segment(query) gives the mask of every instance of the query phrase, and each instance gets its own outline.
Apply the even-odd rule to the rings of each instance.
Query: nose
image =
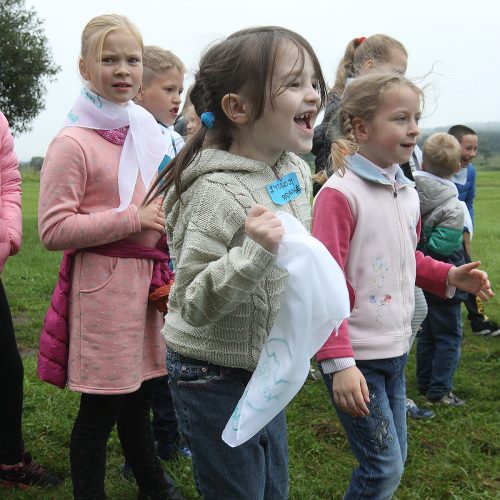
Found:
[[[120,75],[128,75],[130,72],[127,63],[124,61],[122,61],[118,66],[116,70],[116,73]]]
[[[409,127],[408,134],[414,136],[418,136],[420,132],[418,125],[418,124],[415,120],[411,120]]]
[[[320,95],[317,89],[311,84],[308,89],[307,96],[306,94],[306,99],[308,102],[312,102],[316,104],[317,108],[319,106],[321,99]]]
[[[175,94],[174,97],[174,102],[178,104],[182,103],[181,102],[181,96],[179,94]]]

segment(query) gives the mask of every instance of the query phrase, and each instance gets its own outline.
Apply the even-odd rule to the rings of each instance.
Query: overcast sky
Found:
[[[49,84],[45,110],[34,120],[32,132],[16,136],[16,150],[20,159],[25,161],[34,156],[43,156],[51,139],[58,131],[81,86],[77,68],[81,32],[87,21],[96,15],[115,12],[126,15],[138,26],[146,44],[156,44],[173,51],[183,60],[190,71],[196,69],[200,53],[209,43],[244,27],[269,24],[281,25],[299,32],[310,42],[317,53],[327,80],[332,84],[337,65],[349,40],[355,37],[383,33],[393,36],[404,44],[409,54],[408,76],[413,79],[425,76],[424,83],[427,98],[422,127],[446,126],[457,123],[500,121],[500,58],[498,38],[500,21],[500,2],[496,0],[424,0],[406,2],[399,0],[244,0],[105,0],[70,1],[66,0],[26,0],[26,5],[35,7],[39,17],[44,19],[45,30],[56,62],[62,68],[55,81]]]

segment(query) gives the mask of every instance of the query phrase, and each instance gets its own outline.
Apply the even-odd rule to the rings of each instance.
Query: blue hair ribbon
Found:
[[[203,112],[200,117],[200,119],[203,125],[209,129],[212,128],[215,122],[215,117],[213,113],[211,112]]]

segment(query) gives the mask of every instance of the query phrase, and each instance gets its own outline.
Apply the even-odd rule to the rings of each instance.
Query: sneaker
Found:
[[[188,446],[186,445],[180,445],[178,449],[180,454],[184,457],[190,459],[192,458],[192,453]]]
[[[414,419],[421,419],[421,420],[434,418],[435,414],[432,410],[428,409],[420,408],[416,405],[414,401],[410,399],[406,399],[406,408],[407,416]]]
[[[500,329],[499,325],[495,322],[487,319],[480,322],[471,323],[472,332],[476,335],[486,335],[490,336],[495,337],[500,335]]]
[[[320,371],[310,366],[308,374],[308,379],[315,381],[322,379],[322,375],[321,375]]]
[[[13,466],[7,466],[0,463],[0,480],[6,485],[15,487],[26,488],[32,486],[49,487],[56,486],[62,483],[63,479],[48,471],[38,463],[34,462],[30,453],[26,452],[22,454],[22,462]]]
[[[458,398],[458,396],[451,391],[447,394],[446,394],[440,398],[436,399],[433,399],[429,398],[429,401],[435,404],[440,404],[446,406],[454,406],[458,407],[466,405],[465,404],[465,400]]]

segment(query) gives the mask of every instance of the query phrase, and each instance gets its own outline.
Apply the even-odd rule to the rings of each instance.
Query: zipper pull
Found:
[[[396,187],[394,185],[393,190],[393,194],[394,198],[398,198],[396,197],[398,196]]]

